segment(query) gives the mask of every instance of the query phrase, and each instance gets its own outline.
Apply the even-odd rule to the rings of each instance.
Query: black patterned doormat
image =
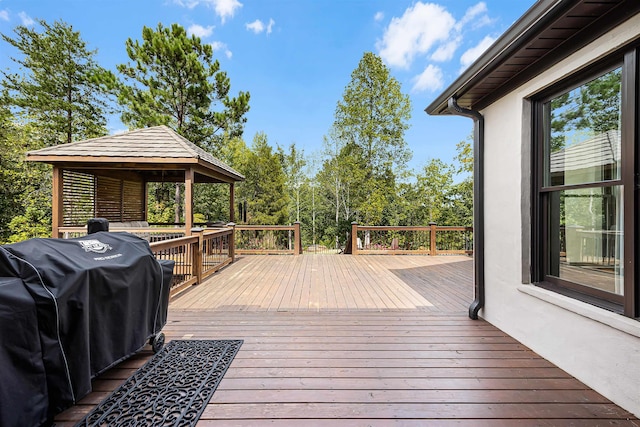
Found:
[[[173,340],[155,355],[89,413],[77,426],[194,426],[198,420],[243,342],[242,340]]]

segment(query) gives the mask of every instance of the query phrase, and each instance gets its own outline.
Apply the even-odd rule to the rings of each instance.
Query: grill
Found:
[[[155,260],[147,241],[130,234],[99,231],[77,239],[34,239],[0,247],[0,360],[3,379],[0,383],[0,426],[38,425],[50,422],[54,415],[74,404],[91,391],[91,379],[151,343],[156,352],[164,344],[164,336],[160,331],[166,323],[170,287],[174,262]]]

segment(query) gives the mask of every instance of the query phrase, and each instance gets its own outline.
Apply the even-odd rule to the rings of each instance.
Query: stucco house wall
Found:
[[[529,266],[530,224],[530,163],[531,125],[530,107],[527,100],[542,89],[574,73],[639,36],[640,14],[548,70],[540,70],[539,75],[481,111],[485,119],[485,253],[486,303],[479,315],[619,405],[640,416],[640,322],[534,286],[526,283]]]

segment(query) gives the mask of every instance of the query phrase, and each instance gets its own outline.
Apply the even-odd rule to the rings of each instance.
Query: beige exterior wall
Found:
[[[482,111],[485,118],[485,197],[486,305],[479,315],[624,408],[640,416],[640,322],[632,320],[531,285],[523,284],[523,271],[528,271],[528,265],[521,260],[528,257],[526,240],[523,248],[523,231],[530,225],[522,223],[530,206],[527,194],[522,194],[530,172],[523,169],[523,154],[527,160],[526,148],[530,142],[524,137],[529,131],[528,117],[524,113],[527,98],[613,51],[630,40],[640,37],[640,14],[553,68],[543,71],[535,78]]]

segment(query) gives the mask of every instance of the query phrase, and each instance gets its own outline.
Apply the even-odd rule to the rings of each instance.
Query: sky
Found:
[[[320,155],[323,138],[330,131],[336,106],[365,52],[372,52],[380,56],[411,101],[412,112],[405,138],[414,156],[408,167],[418,171],[432,158],[452,162],[456,154],[455,145],[471,135],[473,125],[471,119],[459,117],[430,117],[423,110],[443,91],[485,50],[534,4],[532,0],[259,0],[0,0],[0,33],[13,37],[13,28],[19,25],[39,27],[37,21],[63,21],[79,32],[89,49],[97,51],[95,58],[100,65],[115,72],[116,65],[128,62],[125,46],[126,39],[141,40],[143,26],[154,28],[161,22],[165,27],[178,23],[214,48],[214,55],[231,80],[231,96],[246,90],[252,95],[243,138],[249,145],[257,132],[264,132],[272,146],[287,147],[294,142],[307,155]],[[15,67],[9,57],[17,54],[6,42],[0,40],[0,68]],[[109,120],[110,133],[121,132],[125,128],[116,116]]]

